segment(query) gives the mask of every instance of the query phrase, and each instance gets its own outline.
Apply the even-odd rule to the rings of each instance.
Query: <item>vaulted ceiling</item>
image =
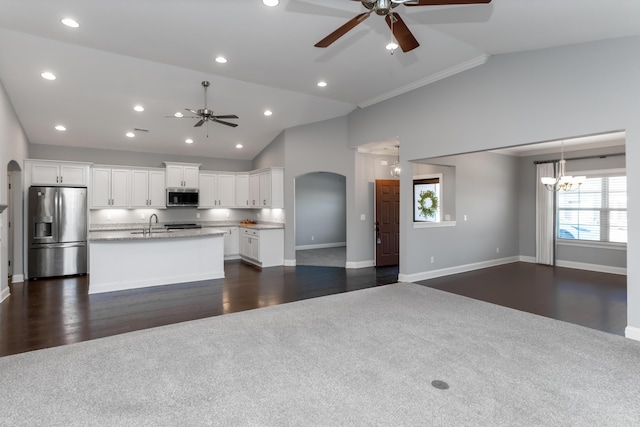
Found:
[[[640,34],[640,2],[625,0],[493,0],[490,4],[457,6],[396,7],[421,46],[407,53],[396,50],[392,56],[385,48],[392,36],[383,18],[374,14],[326,49],[314,48],[315,43],[358,14],[367,11],[360,2],[347,0],[281,0],[277,7],[266,7],[261,0],[0,0],[0,77],[31,143],[241,159],[252,159],[284,129],[344,115],[409,90],[483,64],[488,56]],[[186,109],[204,107],[202,81],[210,81],[207,106],[217,114],[238,114],[236,129],[215,123],[194,127],[198,119],[165,117]],[[81,25],[70,29],[59,22],[69,16]],[[46,70],[57,75],[52,82],[39,75]],[[223,65],[213,59],[222,54],[229,61]],[[135,104],[145,107],[143,113],[132,110]],[[55,131],[55,125],[65,125],[66,131]],[[326,81],[327,87],[317,87],[318,81]],[[266,109],[273,111],[270,117],[263,114]],[[133,131],[133,139],[124,135]]]

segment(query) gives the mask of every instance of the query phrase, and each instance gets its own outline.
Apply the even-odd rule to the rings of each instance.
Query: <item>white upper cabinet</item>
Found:
[[[283,192],[283,183],[284,172],[282,168],[269,168],[267,169],[252,172],[250,176],[250,207],[257,208],[284,208]]]
[[[129,199],[130,185],[130,170],[126,169],[109,168],[101,167],[94,167],[92,173],[91,204],[91,208],[100,208],[129,207],[130,203]]]
[[[219,207],[235,207],[235,174],[227,174],[219,173],[218,176],[218,181],[217,183]]]
[[[33,161],[25,161],[30,174],[30,180],[29,185],[42,185],[65,186],[79,186],[77,187],[87,186],[87,178],[90,164],[65,162]]]
[[[212,208],[217,207],[217,182],[218,178],[217,174],[209,173],[201,173],[199,180],[200,180],[199,187],[199,208]]]
[[[235,207],[235,175],[226,173],[200,172],[199,201],[199,208],[224,208]]]
[[[138,208],[166,208],[165,195],[165,170],[131,170],[131,207]]]
[[[200,164],[177,163],[171,162],[165,162],[166,168],[166,188],[199,188],[199,170]]]
[[[250,207],[249,190],[249,173],[242,173],[240,174],[236,174],[235,179],[235,206],[239,208],[246,208]]]
[[[260,172],[252,172],[249,176],[249,207],[254,208],[259,208],[261,203],[260,202]]]

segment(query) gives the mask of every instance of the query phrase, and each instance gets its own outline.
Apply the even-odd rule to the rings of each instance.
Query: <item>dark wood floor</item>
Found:
[[[624,330],[627,324],[627,295],[626,276],[519,262],[418,282],[423,285],[480,300],[611,333],[624,336]]]
[[[100,294],[88,295],[88,276],[31,281],[11,285],[11,296],[0,305],[0,356],[67,344],[143,329],[306,299],[397,282],[398,267],[354,269],[306,266],[265,268],[261,271],[238,261],[225,262],[225,279]]]
[[[265,268],[261,271],[239,262],[227,262],[225,266],[226,279],[92,295],[88,295],[87,276],[58,279],[29,281],[11,285],[11,297],[0,304],[0,356],[67,344],[148,328],[371,287],[397,282],[398,267],[351,269],[306,266]],[[421,284],[501,305],[622,335],[626,324],[626,277],[569,269],[546,267],[524,263],[516,263],[425,281]]]

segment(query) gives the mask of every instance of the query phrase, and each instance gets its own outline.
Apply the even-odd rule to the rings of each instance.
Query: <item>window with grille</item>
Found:
[[[613,174],[589,176],[577,191],[558,191],[557,196],[557,238],[604,242],[621,243],[627,243],[627,182],[626,175],[622,174]]]

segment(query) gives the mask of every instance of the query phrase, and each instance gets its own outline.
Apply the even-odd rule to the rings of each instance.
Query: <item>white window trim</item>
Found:
[[[608,242],[574,239],[564,239],[556,237],[558,246],[559,245],[566,246],[583,247],[618,250],[627,250],[627,243],[615,242]],[[567,174],[571,174],[573,176],[580,176],[582,175],[587,177],[606,177],[624,175],[626,176],[626,168],[616,168],[612,169],[605,169],[581,171],[567,171]],[[557,237],[557,229],[556,231],[556,235]]]
[[[413,221],[413,217],[415,206],[413,206],[414,197],[413,192],[413,180],[439,178],[439,188],[437,196],[438,197],[440,217],[442,218],[444,216],[442,208],[442,193],[444,184],[443,175],[442,173],[434,173],[432,174],[413,175],[412,180],[412,209],[411,213],[412,217],[412,221],[414,225],[413,228],[445,227],[455,225],[455,221],[441,221],[443,220],[437,222],[433,221]],[[451,222],[454,224],[447,224]]]

